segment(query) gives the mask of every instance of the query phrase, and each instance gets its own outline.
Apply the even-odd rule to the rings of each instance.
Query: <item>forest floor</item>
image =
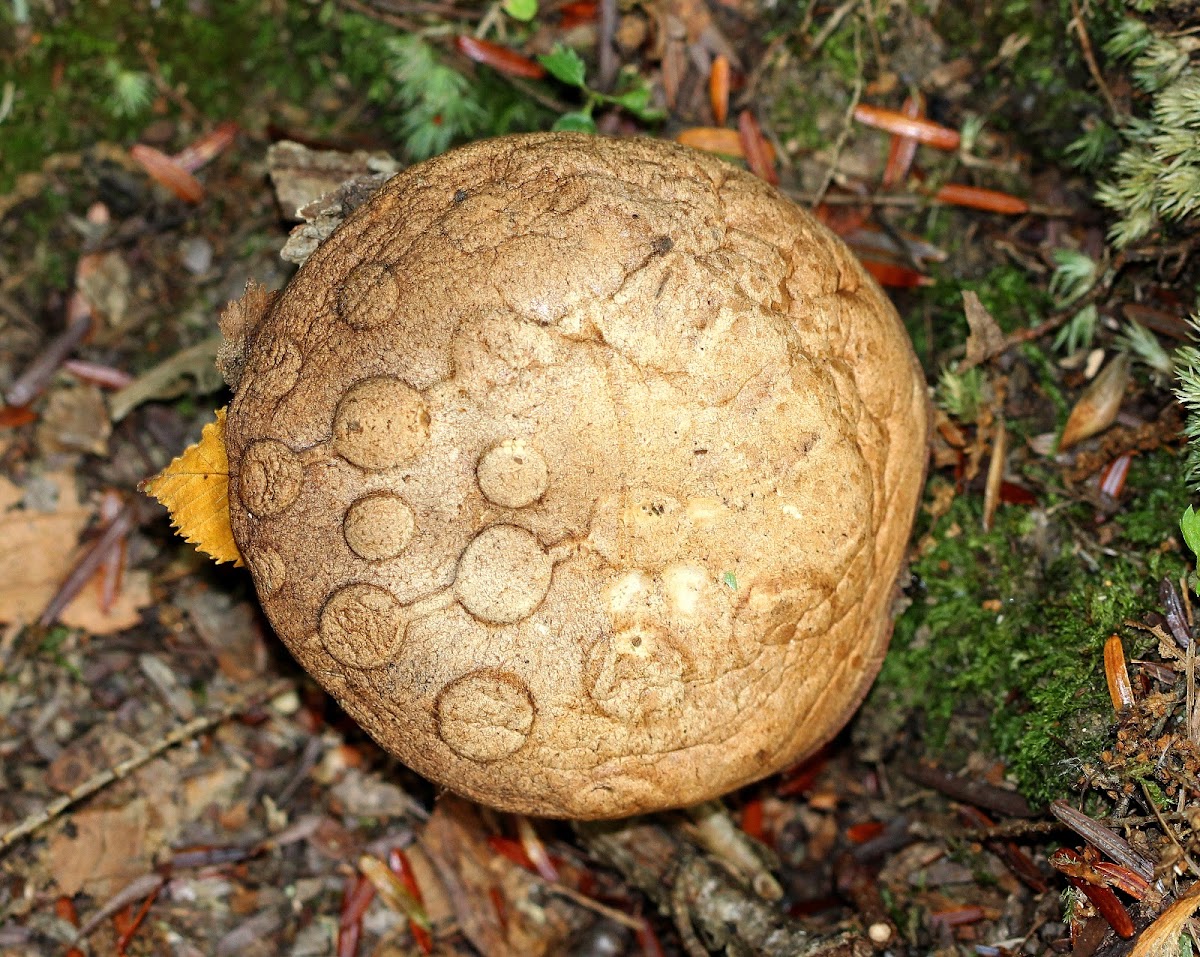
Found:
[[[1119,4],[1020,0],[1004,3],[515,0],[490,4],[437,0],[13,3],[0,10],[0,589],[0,954],[561,954],[800,953],[764,932],[812,928],[809,953],[1117,955],[1190,952],[1200,853],[1200,714],[1194,709],[1192,559],[1178,524],[1189,499],[1172,352],[1189,340],[1199,277],[1196,230],[1156,229],[1116,249],[1095,188],[1119,147],[1118,117],[1147,112],[1146,98],[1106,41],[1132,13]],[[928,377],[937,415],[931,464],[891,651],[874,690],[850,728],[805,764],[702,808],[599,829],[501,815],[443,794],[380,750],[293,662],[264,621],[245,570],[214,564],[174,535],[164,511],[137,489],[196,438],[229,396],[214,366],[219,311],[253,279],[279,289],[294,269],[279,256],[294,222],[296,175],[268,148],[284,140],[344,153],[355,171],[392,156],[403,165],[480,136],[553,127],[674,138],[748,164],[840,233],[894,298]],[[716,875],[721,898],[687,895],[683,865],[654,870],[653,847]],[[1151,26],[1189,37],[1196,11],[1176,1]]]

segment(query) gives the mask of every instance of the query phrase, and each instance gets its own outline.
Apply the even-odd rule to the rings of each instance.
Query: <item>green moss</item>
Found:
[[[949,47],[947,59],[965,54],[980,62],[989,62],[989,68],[973,78],[982,102],[1002,98],[1006,109],[987,117],[989,126],[1015,136],[1035,157],[1058,160],[1078,134],[1082,116],[1096,111],[1100,103],[1070,24],[1074,14],[1070,0],[1012,0],[995,4],[940,4],[933,23]],[[1120,7],[1119,0],[1090,4],[1088,28],[1094,35],[1105,36]],[[1017,40],[1022,44],[1014,53],[1001,57],[996,56],[1007,44],[1011,50]]]
[[[398,148],[419,141],[424,154],[455,140],[544,124],[546,113],[486,71],[447,82],[447,71],[434,56],[421,61],[427,74],[400,78],[396,74],[395,43],[412,38],[369,18],[342,11],[334,3],[272,3],[265,0],[228,0],[198,13],[188,1],[96,0],[72,5],[52,17],[40,6],[27,30],[16,29],[12,4],[0,4],[0,87],[12,81],[15,95],[11,112],[0,125],[0,194],[10,188],[17,174],[37,168],[46,156],[103,140],[131,143],[157,116],[180,117],[180,106],[153,85],[146,53],[152,56],[162,80],[195,109],[205,127],[223,119],[236,119],[256,128],[283,104],[308,110],[304,131],[313,136],[345,129],[345,117],[360,114],[362,100],[380,107],[379,125]],[[405,80],[421,95],[402,95]],[[452,122],[468,114],[472,123]],[[360,121],[370,127],[370,115]]]
[[[975,291],[1003,331],[1012,332],[1039,322],[1048,314],[1052,301],[1045,289],[1032,284],[1027,273],[1016,265],[1004,264],[993,267],[979,278],[962,277],[943,271],[934,285],[911,292],[902,303],[901,311],[917,352],[928,375],[933,378],[939,374],[948,352],[962,347],[969,333],[962,302],[963,290]],[[942,245],[950,252],[949,261],[954,263],[957,238],[948,228],[946,235],[929,240]],[[949,225],[951,217],[944,217],[939,222]]]
[[[1177,553],[1156,548],[1173,534],[1179,502],[1183,501],[1183,482],[1176,458],[1160,451],[1140,462],[1127,487],[1130,506],[1113,521],[1118,534],[1106,549],[1078,545],[1095,519],[1083,506],[1048,501],[1040,512],[1002,505],[991,533],[981,530],[981,503],[977,497],[960,496],[929,532],[923,552],[913,565],[912,604],[898,621],[892,647],[873,695],[873,705],[917,713],[926,727],[925,744],[932,750],[968,751],[983,745],[1004,759],[1031,800],[1048,801],[1064,792],[1082,762],[1103,747],[1112,719],[1102,663],[1103,642],[1127,618],[1136,618],[1154,606],[1154,586],[1165,574],[1178,575],[1185,564]]]

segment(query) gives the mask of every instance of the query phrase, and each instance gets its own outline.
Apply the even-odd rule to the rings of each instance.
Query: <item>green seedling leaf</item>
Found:
[[[538,0],[505,0],[502,9],[512,18],[522,22],[529,22],[535,17],[538,11]]]
[[[559,44],[550,53],[539,56],[538,60],[554,78],[565,84],[582,89],[585,87],[585,65],[583,60],[574,50]]]
[[[1180,522],[1180,526],[1185,542],[1190,550],[1200,557],[1200,516],[1195,511],[1193,507],[1189,506],[1184,513]]]
[[[597,133],[597,127],[590,113],[583,111],[576,111],[563,114],[556,120],[552,127],[554,131]]]
[[[650,91],[648,87],[641,86],[612,97],[610,101],[639,116],[650,108]]]

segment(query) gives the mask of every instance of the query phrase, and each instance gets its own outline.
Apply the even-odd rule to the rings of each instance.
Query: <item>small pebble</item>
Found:
[[[192,237],[183,241],[180,245],[180,256],[184,268],[194,275],[201,275],[207,272],[211,268],[214,253],[211,243],[202,237]]]

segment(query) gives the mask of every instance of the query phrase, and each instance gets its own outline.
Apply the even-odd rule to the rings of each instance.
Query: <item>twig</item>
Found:
[[[599,0],[597,39],[598,75],[599,90],[610,92],[616,79],[619,67],[614,40],[617,23],[617,0]]]
[[[970,827],[959,829],[946,829],[947,836],[983,842],[995,839],[1003,839],[1048,834],[1064,830],[1072,830],[1068,824],[1059,820],[1038,820],[1016,819],[986,827]],[[1108,828],[1127,827],[1138,827],[1158,822],[1158,817],[1151,815],[1093,819],[1098,823]],[[1163,816],[1169,820],[1185,820],[1184,816],[1176,811]]]
[[[153,83],[160,93],[175,103],[189,120],[198,123],[202,121],[203,117],[199,110],[182,94],[169,83],[163,73],[152,45],[144,41],[137,45],[139,52],[147,66]]]
[[[1179,851],[1194,876],[1200,876],[1200,870],[1190,856],[1175,832],[1162,814],[1154,800],[1146,783],[1142,780],[1141,787],[1147,803],[1157,820],[1160,827]]]
[[[568,899],[582,907],[632,929],[636,931],[640,930],[644,923],[642,919],[615,908],[610,907],[559,882],[549,882],[535,877],[544,887],[548,892]]]
[[[834,145],[824,178],[811,203],[812,208],[819,206],[824,198],[834,178],[841,153],[854,125],[853,116],[859,102],[863,88],[861,48],[861,30],[855,29],[856,78],[853,92],[844,117],[842,128]]]
[[[90,548],[85,551],[76,562],[38,620],[38,626],[49,627],[101,567],[110,553],[132,529],[134,524],[134,504],[130,503],[125,505],[117,515],[106,527]]]
[[[1107,105],[1114,121],[1120,114],[1112,94],[1099,69],[1085,24],[1082,12],[1076,0],[1071,0],[1071,6],[1073,15],[1071,23],[1079,40],[1082,53],[1090,73]]]
[[[845,0],[828,17],[806,52],[810,57],[814,56],[846,17],[861,0]]]
[[[959,777],[941,768],[928,763],[914,763],[901,766],[901,773],[919,783],[933,788],[952,798],[1013,817],[1031,817],[1035,814],[1023,797],[1018,793],[1000,788],[975,779]]]
[[[419,25],[408,19],[376,8],[366,3],[362,3],[357,0],[339,0],[339,4],[345,8],[406,32],[419,33]]]
[[[166,881],[166,876],[158,873],[150,873],[137,878],[120,890],[107,901],[78,928],[75,935],[75,941],[85,939],[103,920],[127,906],[152,894],[157,894]]]
[[[76,290],[68,300],[66,328],[54,338],[11,385],[4,397],[7,404],[14,406],[25,406],[45,389],[51,378],[67,357],[86,337],[91,327],[91,309],[81,293]]]
[[[202,716],[176,728],[142,753],[99,772],[63,796],[54,800],[7,831],[0,835],[0,852],[4,851],[21,839],[35,832],[59,816],[70,807],[113,783],[121,780],[176,745],[183,743],[266,701],[276,697],[291,685],[286,679],[277,679],[267,685],[255,688],[210,715]]]

